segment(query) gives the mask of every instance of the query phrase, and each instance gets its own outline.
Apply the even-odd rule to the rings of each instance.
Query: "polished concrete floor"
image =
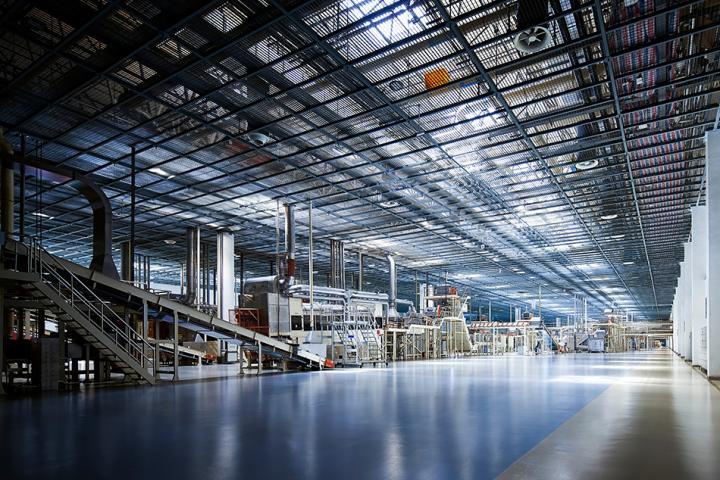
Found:
[[[389,367],[225,379],[150,388],[102,390],[88,393],[0,401],[0,478],[204,478],[369,479],[598,478],[720,478],[720,392],[669,352],[602,355],[478,358],[397,364]]]

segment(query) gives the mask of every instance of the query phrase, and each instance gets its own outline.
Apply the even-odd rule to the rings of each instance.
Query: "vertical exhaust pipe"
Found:
[[[283,268],[281,270],[280,275],[275,278],[280,291],[287,291],[288,288],[293,285],[296,271],[295,238],[295,216],[294,205],[290,204],[284,204],[285,220],[285,246],[286,250]]]
[[[331,239],[330,244],[331,251],[330,256],[331,270],[330,287],[341,289],[346,289],[345,274],[345,262],[344,253],[345,255],[344,245],[342,241]]]
[[[389,291],[388,318],[396,318],[398,315],[396,308],[397,302],[397,284],[396,267],[394,257],[391,255],[387,255],[388,262],[389,266],[389,274],[390,280]]]
[[[294,205],[290,204],[285,204],[285,235],[286,257],[286,278],[294,278],[296,269],[295,248],[295,216]]]
[[[1,219],[0,224],[0,228],[5,232],[8,237],[12,236],[14,227],[14,170],[13,149],[11,144],[4,138],[3,132],[0,128],[0,150],[2,153],[0,180],[0,215]]]
[[[132,252],[131,245],[130,241],[125,241],[121,243],[121,280],[127,282],[133,282],[134,278],[134,264]]]
[[[185,282],[185,294],[181,301],[189,306],[197,302],[197,298],[198,276],[199,272],[200,228],[188,227],[186,233],[186,266],[185,271],[186,275]]]

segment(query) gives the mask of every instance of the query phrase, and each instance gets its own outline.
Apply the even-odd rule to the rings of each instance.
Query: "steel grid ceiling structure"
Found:
[[[313,201],[318,269],[327,270],[329,238],[344,240],[347,249],[374,256],[366,276],[378,290],[384,287],[383,254],[395,253],[400,270],[401,296],[412,299],[415,279],[430,274],[461,285],[478,297],[516,306],[530,303],[542,288],[543,307],[559,317],[572,313],[578,298],[586,298],[593,316],[608,308],[625,309],[639,319],[667,319],[682,251],[690,230],[689,206],[703,202],[704,132],[714,126],[720,94],[720,1],[550,0],[545,21],[552,38],[539,52],[522,53],[511,42],[518,29],[515,1],[468,0],[214,1],[84,0],[62,1],[1,1],[0,121],[9,140],[19,149],[21,134],[27,137],[28,153],[90,174],[113,200],[116,242],[128,238],[131,147],[136,150],[138,252],[153,256],[158,278],[175,271],[183,252],[183,230],[191,225],[235,231],[238,251],[248,252],[248,269],[263,275],[276,252],[278,204],[297,202],[302,263],[307,261],[307,203]],[[51,250],[82,263],[89,260],[89,209],[71,188],[42,178],[28,179],[28,233],[41,233]],[[446,84],[428,89],[424,77],[437,70],[449,73]]]

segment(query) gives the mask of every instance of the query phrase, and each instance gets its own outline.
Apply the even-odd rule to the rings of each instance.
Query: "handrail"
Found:
[[[124,351],[128,353],[144,367],[150,365],[154,367],[154,352],[155,346],[146,341],[141,334],[112,309],[105,306],[105,302],[79,278],[59,262],[33,238],[29,249],[28,262],[29,270],[40,274],[41,281],[55,288],[58,294],[74,307],[76,299],[88,308],[86,318],[99,327],[104,334],[112,339],[105,327],[110,328],[115,337],[113,342]],[[100,305],[99,307],[79,291],[77,285]],[[56,281],[51,283],[45,280],[44,273],[48,274]],[[52,261],[53,265],[43,259],[43,253]],[[62,288],[70,289],[70,296],[62,292]],[[58,270],[69,276],[70,281],[61,275]],[[99,318],[99,322],[93,318],[92,313]],[[130,331],[134,334],[136,338],[131,338]],[[119,340],[124,341],[124,345]]]

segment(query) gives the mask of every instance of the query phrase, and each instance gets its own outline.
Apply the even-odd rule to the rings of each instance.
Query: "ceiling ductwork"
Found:
[[[517,11],[517,20],[519,32],[513,37],[513,43],[516,49],[525,53],[534,53],[543,49],[550,43],[551,34],[548,28],[548,24],[538,25],[548,18],[548,3],[544,0],[522,0],[518,2]]]
[[[83,195],[88,202],[92,212],[92,258],[89,265],[89,269],[103,274],[114,279],[120,279],[112,254],[113,219],[111,203],[101,187],[87,176],[73,168],[56,165],[41,158],[23,155],[16,153],[10,159],[15,162],[29,166],[27,174],[59,184],[69,182],[69,185]]]

